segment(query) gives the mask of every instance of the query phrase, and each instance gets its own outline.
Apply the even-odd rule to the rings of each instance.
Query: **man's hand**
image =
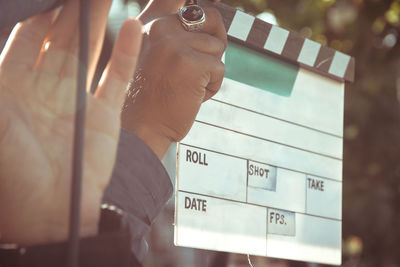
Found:
[[[69,0],[59,13],[55,11],[37,16],[16,26],[5,49],[0,58],[0,243],[15,243],[26,245],[65,240],[68,233],[73,133],[77,69],[79,0]],[[96,235],[101,200],[105,187],[109,181],[114,163],[120,128],[120,111],[125,97],[126,87],[134,72],[141,41],[141,27],[138,21],[131,19],[126,21],[122,27],[110,61],[95,96],[88,94],[83,170],[83,188],[81,216],[81,236]],[[89,72],[88,81],[91,81],[101,48],[111,0],[92,0],[91,5],[89,57]]]
[[[220,89],[225,70],[221,58],[226,47],[227,38],[221,15],[214,7],[204,8],[207,17],[205,27],[199,32],[188,32],[181,25],[176,14],[167,15],[145,24],[146,33],[137,72],[122,114],[122,126],[128,130],[134,132],[147,143],[161,159],[172,142],[179,141],[187,134],[191,127],[202,103],[212,97]],[[149,20],[162,13],[169,14],[183,5],[184,1],[180,0],[154,0],[140,17],[144,21]]]

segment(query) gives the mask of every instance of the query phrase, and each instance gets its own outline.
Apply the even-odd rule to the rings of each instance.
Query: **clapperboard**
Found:
[[[229,39],[229,43],[224,58],[226,69],[225,79],[219,92],[210,100],[203,104],[191,130],[185,139],[170,151],[165,160],[173,167],[176,175],[175,226],[175,244],[179,246],[332,264],[341,265],[343,126],[344,100],[344,82],[354,80],[355,59],[349,56],[324,46],[223,4],[216,4],[223,16]]]

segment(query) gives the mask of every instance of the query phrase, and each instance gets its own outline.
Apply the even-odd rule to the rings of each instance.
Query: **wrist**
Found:
[[[161,161],[172,142],[170,138],[169,138],[160,131],[155,129],[157,127],[152,127],[148,125],[139,123],[138,122],[134,123],[127,123],[126,120],[122,119],[122,128],[133,133],[147,144]]]

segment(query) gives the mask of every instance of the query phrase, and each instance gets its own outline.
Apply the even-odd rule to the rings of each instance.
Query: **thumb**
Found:
[[[185,0],[151,0],[147,5],[145,8],[138,17],[138,19],[142,21],[143,25],[157,18],[177,13],[179,9],[180,8],[185,4]]]

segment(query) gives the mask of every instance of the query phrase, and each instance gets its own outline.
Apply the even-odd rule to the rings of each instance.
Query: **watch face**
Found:
[[[194,22],[198,21],[202,19],[204,15],[204,12],[201,7],[194,5],[190,5],[192,6],[187,6],[182,8],[182,17],[188,21]]]

